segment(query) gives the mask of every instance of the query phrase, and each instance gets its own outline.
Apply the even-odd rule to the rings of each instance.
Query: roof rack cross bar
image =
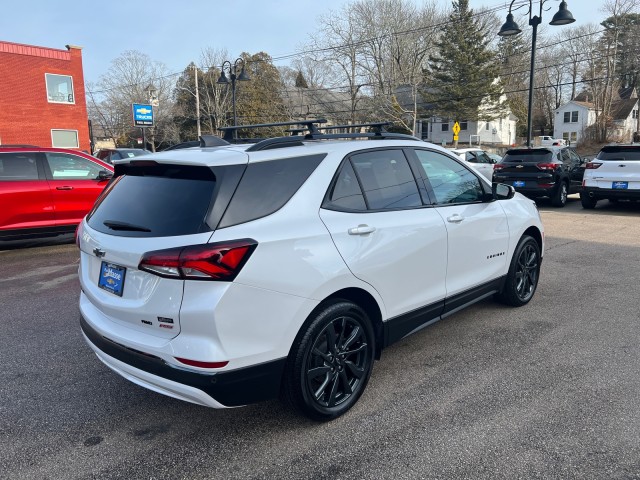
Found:
[[[318,133],[317,127],[313,124],[320,123],[318,124],[327,123],[326,119],[320,118],[322,119],[304,120],[287,122],[267,123],[263,124],[241,125],[222,127],[217,128],[224,132],[224,140],[229,141],[233,139],[235,132],[246,129],[253,129],[270,127],[289,126],[293,125],[295,126],[300,125],[305,127],[305,130],[308,130],[310,134]]]
[[[346,128],[357,128],[368,127],[372,129],[376,133],[382,133],[386,132],[385,126],[386,127],[394,124],[391,122],[373,122],[371,123],[348,124],[340,125],[335,125],[323,127],[319,127],[318,130],[326,130]]]

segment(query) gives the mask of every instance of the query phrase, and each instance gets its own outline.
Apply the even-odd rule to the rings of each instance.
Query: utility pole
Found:
[[[200,111],[199,93],[198,80],[198,68],[194,63],[193,68],[194,68],[195,84],[195,91],[196,111],[197,133],[198,139],[200,138],[201,134]]]

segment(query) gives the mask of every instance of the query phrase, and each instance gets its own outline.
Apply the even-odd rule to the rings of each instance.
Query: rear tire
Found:
[[[513,255],[503,289],[497,296],[497,299],[503,303],[512,306],[519,307],[528,303],[533,297],[537,287],[541,264],[540,247],[533,237],[525,235],[520,239]]]
[[[337,301],[318,308],[307,321],[296,338],[286,364],[282,387],[282,399],[304,415],[314,420],[325,421],[336,418],[350,409],[357,401],[365,389],[372,371],[375,351],[375,339],[371,323],[366,313],[357,305],[348,301]]]
[[[551,200],[552,205],[555,207],[561,208],[565,206],[567,202],[568,188],[566,182],[561,182],[561,183]]]
[[[591,197],[587,194],[581,191],[580,195],[581,203],[583,208],[586,209],[594,209],[596,205],[598,200],[596,198],[592,197]]]

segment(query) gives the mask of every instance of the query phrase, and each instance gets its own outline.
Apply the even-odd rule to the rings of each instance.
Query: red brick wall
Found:
[[[0,144],[32,144],[45,147],[52,147],[51,129],[78,130],[79,150],[90,151],[90,144],[81,52],[80,48],[70,47],[68,51],[0,42]],[[73,78],[74,104],[49,103],[47,96],[45,73],[69,75]]]

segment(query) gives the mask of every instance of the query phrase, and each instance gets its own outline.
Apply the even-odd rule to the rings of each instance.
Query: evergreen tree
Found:
[[[245,62],[246,73],[250,77],[250,81],[238,81],[236,94],[238,125],[248,124],[281,122],[289,119],[282,95],[284,85],[277,68],[273,64],[272,59],[266,52],[260,52],[253,55],[244,52],[241,56]],[[280,128],[269,128],[271,129],[247,130],[241,133],[243,137],[260,137],[284,135],[284,129]]]
[[[617,16],[611,16],[604,20],[601,24],[606,30],[602,38],[603,42],[607,42],[611,44],[615,43],[616,51],[616,72],[622,87],[638,87],[638,80],[640,64],[640,14],[634,13],[630,13]]]
[[[306,80],[303,75],[302,71],[298,70],[295,81],[295,87],[298,88],[302,88],[307,89],[309,88]]]
[[[499,64],[494,53],[489,47],[489,39],[482,34],[481,28],[470,9],[468,0],[453,0],[453,9],[436,43],[436,53],[429,58],[429,69],[426,73],[423,95],[433,107],[437,115],[454,120],[468,120],[473,121],[494,119],[505,115],[505,105],[500,102],[502,87],[499,81]]]

